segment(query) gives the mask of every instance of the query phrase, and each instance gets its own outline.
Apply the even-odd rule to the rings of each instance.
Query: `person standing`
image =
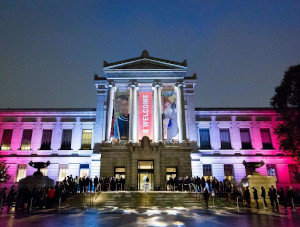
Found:
[[[286,211],[287,208],[286,201],[285,192],[284,194],[284,190],[281,186],[279,193],[278,192],[279,197],[279,201],[284,207]]]
[[[291,204],[291,208],[292,212],[295,212],[294,199],[295,195],[294,190],[293,192],[291,185],[289,188],[288,186],[287,193],[287,199],[290,204]]]
[[[203,196],[205,203],[207,209],[208,207],[208,205],[209,193],[206,187],[204,189]]]
[[[254,186],[252,189],[253,189],[253,196],[257,206],[257,209],[259,209],[258,199],[258,195],[257,190]]]
[[[250,201],[250,195],[249,186],[247,186],[245,191],[244,198],[246,202],[248,207],[250,207],[250,203],[251,199]]]
[[[261,185],[261,189],[262,193],[261,191],[261,196],[263,199],[264,209],[268,210],[266,209],[268,209],[267,206],[268,206],[266,200],[266,192],[264,187],[262,186]]]
[[[272,193],[271,193],[273,201],[275,202],[276,209],[278,210],[279,209],[278,200],[278,196],[276,188],[275,189],[273,185],[271,185],[271,189]]]
[[[7,200],[8,202],[7,212],[9,212],[10,208],[15,196],[15,187],[13,184],[8,194]]]
[[[143,179],[144,187],[144,192],[146,193],[148,191],[149,179],[147,175],[144,175]]]
[[[95,176],[94,181],[94,192],[98,192],[98,185],[99,181],[97,176]]]

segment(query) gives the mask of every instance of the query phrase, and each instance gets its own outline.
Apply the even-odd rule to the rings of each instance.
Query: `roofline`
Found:
[[[185,59],[181,64],[180,62],[172,61],[160,58],[157,58],[149,56],[148,51],[144,50],[141,55],[140,57],[137,57],[124,60],[114,62],[110,63],[104,61],[103,66],[104,71],[106,69],[112,68],[110,67],[120,65],[127,63],[133,62],[134,61],[146,59],[154,61],[158,61],[163,62],[168,64],[177,65],[186,68],[187,66],[187,62]]]
[[[96,111],[96,108],[21,108],[15,109],[11,108],[7,108],[5,109],[0,109],[0,113],[1,112],[19,111],[25,112],[30,111],[65,111],[63,112],[70,111]]]
[[[245,111],[254,111],[258,110],[263,111],[261,110],[272,111],[276,111],[271,107],[231,107],[233,108],[229,107],[222,107],[224,108],[220,107],[221,108],[217,107],[209,108],[210,107],[206,107],[204,108],[195,108],[195,111],[238,111],[236,110]]]

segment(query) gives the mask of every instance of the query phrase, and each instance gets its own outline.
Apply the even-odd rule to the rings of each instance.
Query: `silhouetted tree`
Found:
[[[277,133],[280,144],[280,147],[286,154],[291,155],[296,159],[299,165],[300,161],[300,65],[296,65],[294,66],[290,66],[285,73],[280,85],[275,88],[275,95],[271,99],[271,104],[274,109],[283,117],[283,121],[279,123],[275,130],[276,135]]]
[[[8,181],[9,180],[11,176],[7,173],[9,166],[6,166],[6,162],[4,161],[0,161],[0,183],[4,183]]]

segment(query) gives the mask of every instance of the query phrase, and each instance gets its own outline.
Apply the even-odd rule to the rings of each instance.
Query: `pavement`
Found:
[[[211,207],[207,209],[194,207],[190,208],[180,207],[168,207],[164,208],[156,207],[140,207],[136,209],[128,208],[108,207],[104,207],[96,209],[87,207],[82,209],[77,209],[64,207],[59,211],[56,209],[50,209],[36,210],[29,212],[20,211],[7,213],[5,207],[0,216],[0,227],[8,226],[13,227],[28,226],[32,227],[39,226],[91,226],[199,226],[203,227],[208,226],[228,226],[232,227],[233,225],[240,226],[273,226],[299,226],[300,220],[300,208],[297,208],[295,215],[288,208],[287,213],[282,207],[279,212],[259,210],[251,208],[241,208],[238,212],[236,208],[229,207],[215,208]]]

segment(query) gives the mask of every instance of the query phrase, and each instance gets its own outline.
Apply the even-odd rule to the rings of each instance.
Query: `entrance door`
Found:
[[[149,190],[153,190],[154,186],[154,176],[153,172],[148,172],[144,171],[146,172],[139,172],[138,175],[138,190],[144,190],[144,178],[146,175],[149,179]]]
[[[149,190],[153,190],[154,188],[154,168],[153,161],[138,161],[138,190],[143,190],[144,188],[144,178],[147,177],[149,178]]]

